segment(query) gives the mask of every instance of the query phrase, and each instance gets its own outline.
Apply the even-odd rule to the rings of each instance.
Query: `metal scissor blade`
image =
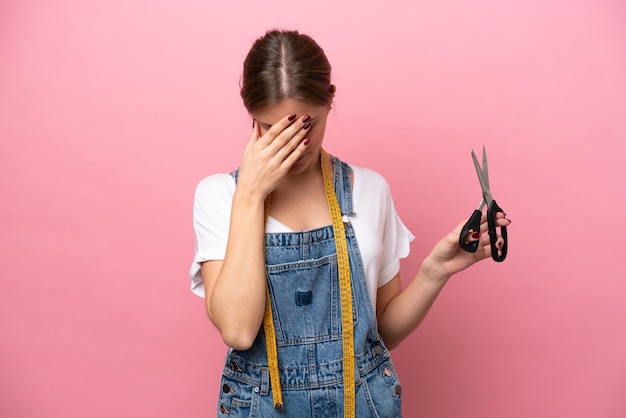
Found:
[[[482,171],[483,175],[486,182],[487,187],[490,188],[489,179],[488,166],[486,150],[484,144],[482,152],[483,154]]]
[[[473,150],[471,152],[476,171],[478,176],[481,187],[483,192],[483,196],[487,205],[489,205],[492,199],[491,193],[490,191],[489,182],[484,173]],[[483,149],[483,161],[486,162],[485,154]]]

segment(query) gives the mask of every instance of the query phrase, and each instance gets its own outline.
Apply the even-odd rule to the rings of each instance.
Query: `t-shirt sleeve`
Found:
[[[201,274],[201,263],[210,260],[224,260],[229,229],[231,207],[235,184],[234,179],[229,174],[215,174],[204,179],[197,185],[194,196],[193,217],[193,225],[195,237],[195,252],[190,271],[191,289],[194,294],[204,297],[205,291]]]
[[[382,202],[383,208],[382,213],[386,215],[383,220],[385,226],[383,233],[383,256],[378,281],[378,287],[382,287],[400,272],[400,259],[405,258],[409,255],[411,241],[415,238],[402,221],[396,210],[389,185],[386,181],[383,181],[382,190]]]
[[[400,270],[400,259],[408,257],[410,250],[410,245],[414,237],[402,221],[395,207],[389,183],[382,175],[372,169],[355,166],[351,166],[354,173],[354,200],[356,216],[352,221],[361,251],[368,287],[372,301],[375,305],[377,289],[383,286],[396,276]]]

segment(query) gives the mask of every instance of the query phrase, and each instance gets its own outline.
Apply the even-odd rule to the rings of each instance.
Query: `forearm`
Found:
[[[266,293],[264,231],[265,220],[263,199],[256,196],[236,192],[233,201],[228,242],[223,263],[212,289],[208,306],[209,316],[222,335],[225,342],[231,347],[244,349],[251,345],[258,332],[263,319]]]
[[[426,258],[416,276],[407,288],[396,295],[378,315],[378,322],[379,332],[387,347],[391,349],[396,347],[402,341],[419,325],[426,316],[447,281],[448,277],[440,276],[435,270],[430,260]]]

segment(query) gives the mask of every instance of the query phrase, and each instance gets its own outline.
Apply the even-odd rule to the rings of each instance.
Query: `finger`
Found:
[[[499,226],[507,226],[511,224],[512,222],[512,220],[507,218],[504,218],[496,220],[496,225]]]
[[[504,244],[504,240],[500,235],[496,241],[496,247],[498,250],[498,256],[501,257],[502,255],[502,249]]]
[[[287,128],[296,120],[297,116],[295,113],[290,113],[292,114],[287,115],[282,118],[277,122],[271,126],[269,130],[260,138],[260,143],[266,147],[273,143],[275,139],[279,137],[283,132]]]
[[[482,255],[486,258],[490,258],[492,255],[492,251],[491,242],[490,238],[488,234],[482,234],[479,245],[483,248]],[[497,250],[498,257],[502,257],[502,249],[504,245],[504,239],[499,234],[495,243],[495,247]]]
[[[254,120],[253,121],[253,126],[248,139],[244,152],[246,152],[258,141],[260,134],[259,124]]]
[[[269,152],[274,153],[280,161],[284,161],[288,154],[290,154],[304,138],[307,130],[311,128],[310,116],[306,115],[293,122],[280,133],[267,148]]]
[[[488,234],[482,234],[479,243],[479,247],[480,247],[479,251],[476,251],[475,256],[478,261],[489,258],[491,258],[492,253],[491,248],[489,236]]]
[[[282,167],[287,170],[296,163],[299,158],[305,153],[309,142],[309,140],[305,138],[299,142],[294,150],[286,156],[283,162]]]
[[[469,230],[465,237],[465,243],[468,244],[472,242],[474,242],[479,241],[482,235],[481,231],[477,231]]]
[[[485,233],[481,235],[479,245],[485,247],[490,247],[490,239],[489,234]]]
[[[311,126],[307,119],[307,122],[297,122],[291,126],[296,126],[300,125],[300,129],[280,148],[276,152],[276,157],[285,163],[287,159],[295,161],[303,154],[307,147],[299,147],[305,140]]]
[[[506,218],[500,217],[501,218],[496,218],[495,223],[495,227],[497,228],[509,226],[512,222],[511,220]],[[484,234],[488,231],[488,223],[485,217],[481,221],[480,232]]]
[[[506,215],[501,212],[497,212],[494,218],[496,227],[508,226],[511,222],[512,221],[504,216]],[[487,224],[486,222],[485,220],[485,224]]]

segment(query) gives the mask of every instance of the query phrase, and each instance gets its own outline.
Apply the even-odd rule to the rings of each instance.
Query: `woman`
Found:
[[[218,416],[302,417],[319,416],[397,417],[401,415],[401,390],[388,350],[396,346],[418,326],[450,276],[491,255],[486,220],[465,239],[470,242],[480,241],[482,251],[467,253],[458,247],[461,224],[436,245],[409,286],[403,291],[399,274],[401,258],[407,257],[412,236],[396,213],[387,182],[378,174],[365,168],[351,166],[325,152],[322,147],[326,123],[335,93],[330,65],[322,49],[310,37],[291,31],[274,30],[255,41],[244,63],[241,97],[254,122],[239,168],[230,174],[216,174],[201,181],[196,190],[194,210],[196,253],[191,273],[193,291],[205,298],[208,315],[229,348],[223,371]],[[506,226],[511,222],[502,216],[497,219],[498,226]]]

